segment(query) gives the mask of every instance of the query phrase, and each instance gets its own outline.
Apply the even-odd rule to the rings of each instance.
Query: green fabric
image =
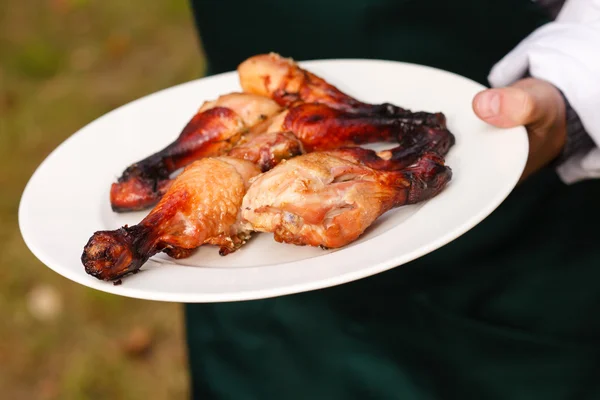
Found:
[[[549,167],[521,184],[490,217],[456,241],[416,261],[375,276],[333,288],[266,300],[220,304],[186,305],[186,325],[194,398],[206,399],[600,399],[600,252],[598,228],[600,224],[600,181],[588,181],[566,187]],[[490,67],[528,33],[546,21],[529,0],[484,1],[404,0],[352,0],[288,2],[196,0],[193,5],[212,73],[234,69],[241,60],[253,54],[274,51],[299,59],[362,57],[393,59],[437,66],[484,82]]]
[[[287,1],[283,0],[192,0],[203,46],[208,58],[210,72],[215,73],[234,70],[245,57],[272,51],[300,60],[332,58],[372,58],[398,60],[433,66],[458,73],[485,84],[491,66],[509,51],[532,30],[547,21],[535,5],[529,0],[318,0]]]

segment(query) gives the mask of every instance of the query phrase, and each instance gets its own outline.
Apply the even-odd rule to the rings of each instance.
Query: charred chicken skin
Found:
[[[246,223],[241,223],[241,205],[252,178],[285,160],[301,155],[304,151],[302,143],[290,132],[275,132],[249,136],[243,144],[238,144],[227,156],[203,158],[188,165],[174,181],[159,203],[139,224],[131,227],[126,226],[113,231],[98,231],[91,237],[84,249],[82,261],[88,273],[102,280],[114,280],[126,274],[137,271],[151,256],[162,251],[175,258],[186,258],[198,247],[206,243],[220,246],[222,255],[230,253],[243,245],[254,229]],[[401,169],[408,166],[414,158],[420,147],[407,148],[402,144],[395,148],[377,153],[357,147],[317,154],[324,154],[373,169]]]
[[[370,143],[383,140],[396,139],[397,135],[417,132],[422,127],[443,131],[453,143],[452,133],[447,131],[443,114],[415,113],[389,104],[375,105],[363,103],[345,94],[315,75],[298,67],[292,60],[283,58],[275,54],[254,56],[240,64],[238,70],[242,87],[246,93],[234,93],[222,96],[215,101],[205,102],[174,142],[158,152],[128,167],[111,187],[110,198],[112,209],[118,212],[141,210],[154,205],[162,197],[169,187],[172,173],[199,158],[226,154],[249,132],[293,132],[309,150],[324,150],[336,148],[342,145]],[[290,108],[282,112],[281,106]]]
[[[282,161],[304,153],[305,151],[301,141],[294,135],[290,132],[274,132],[270,133],[265,133],[250,137],[237,145],[227,154],[232,157],[251,161],[256,164],[262,172],[268,171],[277,165]]]
[[[438,194],[451,179],[451,170],[445,166],[441,157],[434,153],[425,153],[413,164],[407,167],[403,161],[384,160],[378,161],[375,152],[362,149],[342,149],[337,151],[311,153],[294,158],[257,177],[246,194],[242,204],[242,217],[255,231],[272,232],[276,241],[299,245],[320,246],[326,248],[338,248],[346,245],[357,239],[380,215],[393,208],[426,200]]]
[[[282,110],[273,100],[262,96],[244,93],[232,93],[219,97],[216,101],[205,102],[195,115],[183,129],[177,140],[158,152],[128,167],[123,173],[116,183],[111,184],[110,201],[113,210],[118,212],[140,210],[154,205],[166,192],[171,182],[170,176],[173,172],[199,158],[224,154],[232,148],[246,130]]]
[[[264,107],[254,106],[254,112],[246,112],[246,122],[229,108],[219,107],[211,108],[196,115],[192,121],[176,141],[163,150],[128,168],[117,183],[113,184],[111,190],[111,203],[114,211],[127,211],[144,209],[156,203],[167,190],[171,182],[170,176],[173,171],[199,158],[227,154],[238,146],[263,133],[291,132],[300,140],[307,151],[329,150],[345,146],[387,141],[407,141],[419,142],[429,141],[432,136],[438,137],[446,147],[440,145],[439,150],[443,155],[454,142],[454,136],[445,128],[434,128],[423,125],[415,125],[405,119],[393,116],[368,116],[340,111],[323,104],[300,104],[260,122],[259,111],[266,112]],[[246,129],[251,123],[255,123],[254,127]]]
[[[189,257],[195,249],[204,244],[218,245],[223,256],[243,245],[253,231],[275,232],[276,241],[330,248],[341,247],[357,239],[380,215],[393,208],[429,199],[441,191],[452,177],[442,158],[456,141],[448,130],[443,114],[416,113],[388,104],[375,105],[359,102],[318,77],[298,67],[293,61],[271,54],[249,58],[238,69],[245,93],[232,93],[203,104],[175,141],[164,149],[129,167],[111,188],[111,203],[114,211],[139,210],[156,205],[138,225],[94,233],[85,246],[81,259],[87,273],[103,280],[114,280],[136,271],[153,255],[163,252],[174,258]],[[396,148],[376,153],[355,145],[385,141],[400,143]],[[183,167],[183,173],[172,180],[171,173]]]
[[[360,114],[349,113],[335,109],[323,104],[309,103],[298,105],[287,110],[272,118],[272,123],[267,127],[267,132],[289,131],[293,133],[301,140],[308,151],[319,151],[335,149],[344,146],[356,145],[379,142],[392,142],[409,140],[417,142],[427,140],[434,135],[448,144],[448,149],[439,148],[444,154],[454,142],[454,137],[451,132],[444,128],[435,128],[422,125],[416,125],[402,118],[394,116],[367,116]]]
[[[445,116],[441,113],[414,112],[388,103],[374,105],[358,101],[309,71],[302,69],[292,59],[282,57],[274,52],[250,57],[238,66],[238,72],[241,86],[245,92],[270,97],[282,106],[289,107],[301,103],[320,103],[344,112],[355,113],[372,116],[393,116],[410,121],[415,125],[425,125],[436,128],[446,128]]]
[[[203,158],[187,166],[155,208],[137,225],[116,230],[96,232],[85,246],[82,261],[88,274],[104,280],[116,279],[128,273],[137,271],[151,256],[162,251],[175,258],[187,257],[196,248],[205,243],[221,246],[223,252],[231,251],[242,244],[248,238],[248,231],[239,225],[239,212],[242,199],[249,185],[249,180],[261,172],[253,162],[228,157]]]
[[[289,133],[267,133],[253,138],[244,145],[236,148],[235,156],[208,157],[193,162],[174,180],[169,189],[156,206],[139,224],[130,227],[126,226],[113,231],[98,231],[90,238],[83,252],[82,261],[88,273],[102,280],[112,280],[139,269],[150,257],[162,251],[174,258],[183,258],[188,256],[198,247],[205,243],[220,246],[222,255],[232,252],[244,243],[250,235],[250,231],[240,224],[240,207],[251,178],[281,161],[301,154],[303,150],[301,144],[295,136]]]

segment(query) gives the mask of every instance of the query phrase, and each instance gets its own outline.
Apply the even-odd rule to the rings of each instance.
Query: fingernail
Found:
[[[492,91],[481,93],[477,102],[477,107],[479,115],[483,118],[493,117],[499,114],[500,110],[500,98],[499,94]]]

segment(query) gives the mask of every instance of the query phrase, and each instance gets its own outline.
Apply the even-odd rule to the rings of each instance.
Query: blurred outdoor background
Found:
[[[108,111],[149,93],[202,76],[204,69],[201,46],[197,39],[188,2],[184,0],[0,0],[0,399],[185,399],[188,393],[187,362],[184,349],[182,309],[179,305],[126,299],[87,289],[63,278],[42,265],[24,245],[18,228],[17,213],[21,193],[34,170],[55,147],[80,128]]]

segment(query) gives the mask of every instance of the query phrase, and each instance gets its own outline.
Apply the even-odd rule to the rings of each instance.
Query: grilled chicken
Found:
[[[174,258],[188,257],[199,245],[208,244],[220,246],[220,254],[227,254],[239,248],[249,238],[250,230],[240,224],[240,207],[250,179],[280,161],[301,154],[302,146],[296,137],[289,133],[268,133],[253,138],[242,146],[236,147],[235,155],[203,158],[192,163],[174,180],[169,189],[156,206],[139,224],[130,227],[126,226],[113,231],[98,231],[90,238],[83,252],[82,261],[88,273],[102,280],[112,280],[139,269],[151,256],[162,251]]]
[[[454,143],[454,136],[448,131],[443,114],[416,113],[388,104],[375,105],[359,102],[318,77],[298,67],[293,61],[272,54],[250,58],[239,66],[240,81],[246,93],[233,93],[203,104],[175,141],[164,149],[129,167],[111,188],[111,205],[115,211],[139,210],[157,204],[139,224],[110,231],[98,231],[89,239],[81,258],[87,273],[104,280],[113,280],[137,270],[154,254],[164,252],[175,258],[187,257],[202,244],[219,245],[221,254],[228,254],[243,245],[252,231],[274,232],[276,241],[333,248],[343,246],[355,240],[383,213],[395,207],[428,199],[440,192],[451,178],[451,170],[445,166],[442,158]],[[352,146],[383,141],[398,141],[398,148],[378,153]],[[172,180],[169,176],[181,167],[186,167],[181,175]]]
[[[405,140],[416,140],[423,135],[423,130],[435,131],[437,136],[446,138],[445,141],[451,146],[454,142],[454,137],[451,132],[444,128],[439,127],[435,128],[422,125],[415,125],[405,119],[394,116],[368,116],[341,111],[322,104],[308,103],[295,106],[279,114],[271,119],[271,124],[267,127],[267,132],[277,132],[290,131],[300,139],[308,151],[318,151],[334,149],[344,146],[381,142],[393,142]],[[427,138],[428,134],[424,134],[423,139]]]
[[[380,215],[393,208],[426,200],[438,194],[451,179],[451,170],[445,166],[441,157],[434,153],[425,153],[413,164],[407,167],[402,159],[394,161],[392,152],[383,153],[389,160],[381,160],[373,151],[362,149],[342,149],[336,151],[311,153],[294,158],[283,163],[256,178],[244,198],[242,205],[242,218],[253,230],[274,233],[275,241],[301,245],[320,246],[324,248],[338,248],[346,245],[357,239]]]
[[[223,256],[242,246],[254,230],[275,232],[278,240],[292,243],[338,247],[355,239],[382,213],[393,207],[419,201],[435,195],[451,176],[440,157],[429,154],[417,159],[424,149],[420,144],[409,141],[393,149],[378,152],[357,147],[314,153],[309,156],[300,156],[304,151],[302,144],[293,134],[277,132],[251,136],[242,144],[238,144],[227,156],[203,158],[192,163],[178,176],[155,208],[138,225],[94,233],[85,247],[82,258],[86,271],[99,279],[112,280],[139,269],[151,256],[162,251],[175,258],[185,258],[204,243],[220,246]],[[288,161],[259,177],[244,198],[252,178],[283,161]],[[434,137],[426,143],[436,143]]]
[[[234,147],[228,154],[231,157],[248,160],[256,164],[262,172],[270,170],[282,161],[304,153],[305,151],[301,141],[295,135],[290,132],[271,132],[249,137],[245,140]]]
[[[446,128],[445,116],[441,113],[414,112],[388,103],[374,105],[358,101],[309,71],[302,69],[292,59],[282,57],[274,52],[250,57],[238,66],[238,72],[241,86],[245,92],[270,97],[282,106],[289,107],[301,103],[320,103],[344,112],[361,114],[371,116],[394,116],[405,119],[415,125],[423,124],[435,128]]]
[[[275,132],[249,136],[231,150],[228,156],[202,158],[192,163],[178,176],[155,208],[139,224],[110,231],[96,232],[86,244],[82,257],[82,261],[88,273],[101,279],[112,280],[139,269],[151,256],[162,251],[175,258],[186,258],[198,247],[205,243],[221,246],[220,254],[228,254],[243,245],[253,230],[249,224],[240,224],[242,201],[250,180],[262,171],[268,171],[282,161],[301,155],[304,151],[302,144],[291,132]],[[355,147],[326,153],[374,169],[402,169],[414,161],[422,148],[409,141],[393,149],[376,153],[370,150]],[[435,138],[425,143],[435,142]]]
[[[340,111],[323,104],[300,104],[277,114],[261,122],[257,123],[261,118],[251,119],[261,110],[266,112],[262,107],[254,106],[252,112],[246,111],[244,120],[230,108],[215,107],[199,113],[188,127],[175,142],[162,151],[128,168],[118,182],[112,185],[111,194],[111,203],[114,211],[124,211],[144,209],[156,203],[168,188],[171,181],[170,176],[173,171],[197,159],[208,156],[228,154],[236,145],[241,145],[252,138],[265,133],[291,132],[300,140],[307,151],[329,150],[345,146],[387,141],[420,140],[429,140],[428,134],[423,134],[424,130],[430,130],[443,140],[446,147],[438,149],[443,155],[454,142],[454,136],[445,128],[431,128],[425,125],[415,125],[405,119],[394,116],[368,116]],[[251,123],[256,123],[252,128],[246,129]]]
[[[393,139],[400,133],[406,134],[422,126],[447,132],[445,118],[441,113],[433,114],[421,112],[415,113],[389,104],[373,105],[361,102],[345,94],[315,75],[298,67],[292,60],[283,58],[275,54],[253,56],[241,64],[238,69],[242,86],[246,93],[232,93],[204,103],[175,141],[160,151],[128,167],[111,187],[110,200],[113,211],[122,212],[146,209],[156,203],[168,189],[173,172],[199,158],[227,154],[247,133],[282,132],[290,131],[302,140],[307,149],[322,150],[336,148],[342,145],[357,144]]]
[[[244,93],[232,93],[219,97],[216,101],[205,102],[195,115],[188,123],[175,141],[160,151],[128,167],[123,173],[116,183],[111,184],[110,200],[113,211],[121,212],[145,209],[155,204],[167,190],[171,182],[170,176],[173,172],[199,158],[224,154],[234,146],[245,131],[279,112],[281,108],[272,100],[262,96]]]
[[[126,226],[114,231],[104,231],[96,232],[85,246],[82,261],[88,274],[104,280],[112,280],[139,269],[151,256],[162,251],[175,258],[189,256],[192,251],[203,244],[208,243],[221,246],[224,252],[232,250],[239,246],[247,239],[249,232],[240,226],[238,217],[242,198],[246,191],[249,179],[261,172],[253,162],[223,156],[204,158],[191,163],[174,182],[158,204],[139,224],[131,227]]]

